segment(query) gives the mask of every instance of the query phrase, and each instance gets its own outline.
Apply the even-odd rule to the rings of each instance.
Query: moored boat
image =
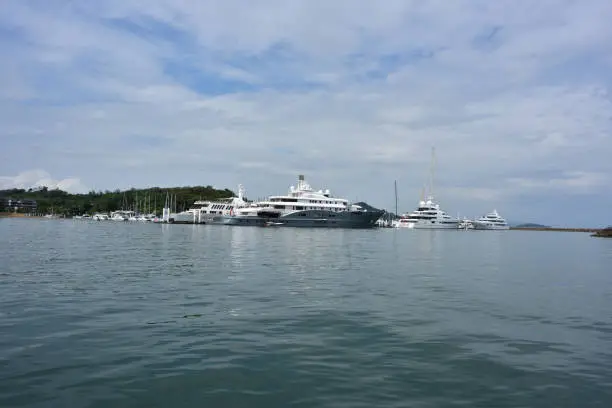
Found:
[[[612,226],[609,226],[594,233],[592,236],[597,237],[601,237],[612,238]]]
[[[505,219],[500,216],[496,210],[493,211],[477,219],[472,221],[474,229],[481,230],[508,230],[509,226]]]
[[[223,216],[223,223],[227,225],[256,226],[322,227],[331,228],[371,228],[376,226],[376,222],[385,212],[380,210],[369,211],[358,205],[350,204],[348,199],[333,197],[328,190],[315,190],[305,181],[304,176],[299,175],[297,187],[291,186],[288,193],[284,195],[271,196],[266,200],[252,203],[247,207],[241,207],[234,210],[229,214]]]

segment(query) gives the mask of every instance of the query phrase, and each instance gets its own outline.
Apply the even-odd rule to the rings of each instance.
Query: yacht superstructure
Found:
[[[471,222],[473,223],[474,229],[483,230],[508,230],[509,226],[505,219],[500,216],[496,210],[493,211]]]

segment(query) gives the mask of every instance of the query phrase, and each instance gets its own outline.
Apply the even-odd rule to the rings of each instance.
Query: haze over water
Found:
[[[508,231],[339,230],[172,225],[56,220],[1,219],[0,224],[0,407],[405,407],[477,406],[482,407],[612,407],[612,240],[591,238],[588,234]]]

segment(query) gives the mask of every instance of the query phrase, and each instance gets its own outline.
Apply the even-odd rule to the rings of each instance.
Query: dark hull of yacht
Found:
[[[246,216],[237,215],[233,216],[224,216],[222,223],[226,225],[243,226],[253,226],[304,227],[335,228],[376,228],[376,221],[385,213],[382,211],[360,211],[332,212],[316,210],[308,210],[306,211],[299,211],[288,214],[275,217],[259,216],[250,215]]]

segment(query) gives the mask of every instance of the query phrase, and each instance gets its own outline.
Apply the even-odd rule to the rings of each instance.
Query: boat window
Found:
[[[295,209],[298,210],[302,210],[305,208],[302,206],[295,206]]]
[[[283,205],[274,205],[274,209],[285,209],[285,206]]]

